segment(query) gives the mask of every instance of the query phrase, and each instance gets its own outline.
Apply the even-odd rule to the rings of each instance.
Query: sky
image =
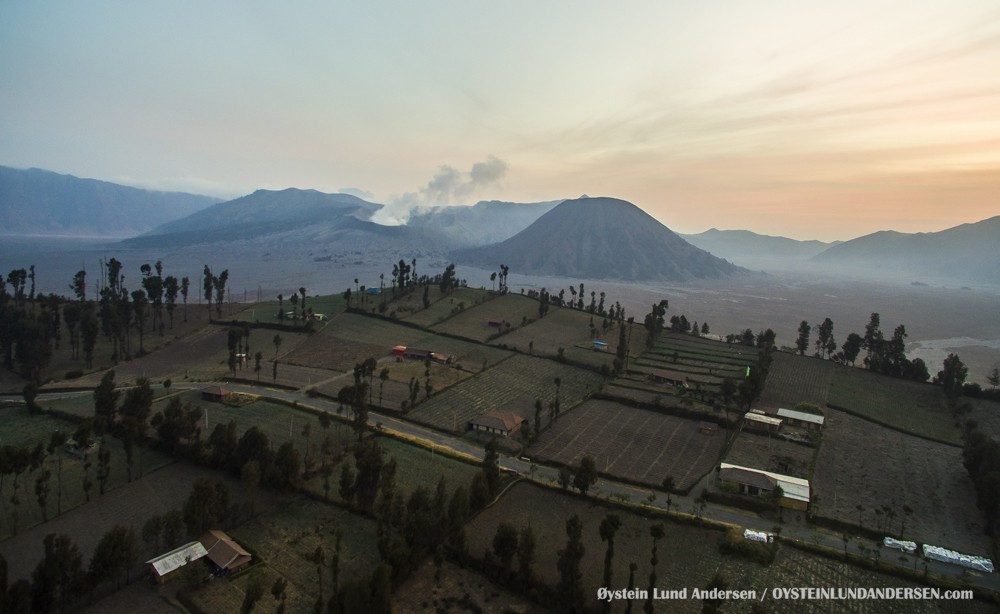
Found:
[[[144,187],[234,197],[259,189],[310,188],[327,192],[346,191],[388,205],[385,220],[398,219],[413,205],[470,204],[482,199],[528,202],[591,195],[628,199],[677,232],[739,228],[802,239],[848,239],[879,230],[934,231],[1000,214],[1000,5],[994,0],[843,0],[839,2],[704,0],[699,2],[467,1],[170,2],[162,3],[9,0],[0,4],[0,165],[34,167]]]

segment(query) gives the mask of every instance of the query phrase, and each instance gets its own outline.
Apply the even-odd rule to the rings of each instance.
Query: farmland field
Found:
[[[29,414],[25,407],[8,407],[0,409],[0,440],[5,445],[33,448],[38,443],[48,446],[52,433],[58,431],[71,436],[77,427],[76,423],[43,414]],[[64,517],[69,510],[84,505],[86,499],[82,485],[84,474],[84,461],[74,457],[61,447],[45,458],[45,469],[51,472],[47,506],[49,518],[55,517],[60,503]],[[43,515],[35,494],[35,481],[42,473],[42,469],[28,469],[18,479],[18,496],[21,502],[17,507],[18,528],[21,533],[43,521]],[[107,484],[108,492],[127,484],[126,456],[121,441],[112,437],[107,437],[107,448],[111,455],[110,464],[111,469]],[[11,536],[13,530],[12,511],[13,475],[9,474],[0,483],[0,539]],[[136,455],[133,476],[137,478],[140,460],[144,472],[148,473],[172,463],[173,459],[155,450],[140,448]],[[88,470],[93,485],[90,495],[92,500],[99,497],[99,485],[96,478],[96,448],[91,453],[93,466]],[[59,500],[60,475],[62,486],[61,504]]]
[[[526,614],[543,614],[545,610],[524,598],[511,593],[482,576],[448,562],[443,563],[440,581],[435,581],[435,565],[429,560],[394,591],[393,612],[423,612],[441,614],[475,611],[487,614],[504,614],[511,612]]]
[[[775,352],[766,383],[758,404],[762,406],[792,408],[800,402],[812,403],[822,408],[826,406],[834,373],[846,368],[837,365],[830,361],[816,358],[796,356],[785,352]]]
[[[528,412],[527,419],[534,415],[533,400],[540,397],[547,408],[548,401],[556,397],[555,377],[561,378],[560,402],[563,413],[581,402],[600,385],[599,378],[591,372],[551,360],[515,355],[501,363],[434,396],[419,405],[407,414],[410,419],[442,429],[463,432],[467,421],[488,411],[500,409],[505,411]]]
[[[510,325],[511,330],[520,327],[525,319],[531,320],[538,317],[538,301],[516,294],[507,294],[489,300],[474,307],[467,305],[466,309],[432,327],[435,330],[483,342],[501,330],[497,328],[489,326],[488,322],[492,320],[505,322]]]
[[[702,434],[696,421],[629,407],[608,401],[588,400],[568,414],[563,415],[541,435],[528,451],[532,457],[569,465],[577,465],[583,456],[595,458],[599,472],[658,487],[668,475],[674,479],[675,487],[681,490],[688,489],[716,464],[725,442],[725,432],[720,429],[713,435]]]
[[[293,320],[287,317],[283,319],[279,317],[280,310],[278,300],[273,300],[250,305],[232,316],[234,320],[251,323],[257,322],[266,323],[277,323],[293,325]],[[345,310],[346,302],[342,295],[309,296],[307,294],[305,303],[306,309],[310,309],[317,314],[322,314],[328,318]],[[283,309],[286,313],[293,310],[289,294],[282,303]],[[301,310],[302,302],[297,305],[296,311]],[[302,325],[301,317],[297,322]],[[321,326],[320,322],[314,323]]]
[[[880,588],[887,587],[921,587],[918,583],[854,566],[782,545],[779,549],[774,563],[768,567],[736,558],[726,558],[719,570],[734,590],[755,590],[760,596],[764,587]],[[993,606],[980,601],[892,600],[858,600],[849,602],[822,600],[777,600],[768,598],[764,603],[767,612],[817,614],[842,610],[849,607],[849,611],[864,614],[897,614],[950,612],[966,614],[994,612]],[[728,601],[720,611],[729,613],[750,612],[748,602]],[[898,559],[898,552],[887,550],[882,556]]]
[[[460,303],[464,303],[466,311],[479,303],[490,299],[489,295],[485,290],[465,287],[458,288],[450,295],[441,297],[439,287],[431,285],[430,292],[431,305],[425,310],[422,305],[422,298],[411,294],[408,301],[406,298],[391,303],[389,307],[390,312],[395,309],[399,318],[423,327],[429,327],[442,321],[454,314]]]
[[[578,310],[567,308],[552,307],[544,318],[538,319],[537,302],[531,299],[524,300],[530,300],[535,307],[535,314],[528,318],[536,321],[496,338],[492,343],[497,344],[503,343],[509,347],[516,347],[526,352],[531,342],[534,354],[549,356],[556,356],[559,347],[569,348],[579,344],[591,345],[590,328],[591,314]],[[600,334],[602,320],[600,316],[594,314],[593,319],[598,335],[597,339],[617,346],[618,333],[617,328],[613,329],[614,335]],[[614,349],[609,347],[610,356],[614,356]],[[614,339],[605,338],[613,335]]]
[[[775,437],[771,437],[743,431],[736,438],[726,457],[725,462],[751,468],[774,472],[795,477],[808,479],[812,461],[816,453],[816,449]]]
[[[876,510],[888,505],[895,513],[891,534],[898,534],[902,520],[906,525],[905,538],[954,549],[971,554],[987,554],[987,541],[983,533],[973,485],[963,466],[961,449],[927,440],[889,429],[874,427],[866,420],[835,410],[828,410],[823,443],[817,458],[812,490],[821,497],[817,514],[853,524],[859,523],[859,505],[866,509],[860,514],[864,527],[878,527]],[[912,517],[904,514],[904,506],[913,509]]]
[[[150,518],[182,507],[190,492],[193,481],[200,476],[218,477],[228,485],[234,503],[244,502],[242,483],[227,474],[184,462],[175,462],[100,496],[95,485],[91,501],[45,523],[22,531],[16,536],[0,542],[0,550],[8,564],[8,576],[11,582],[21,578],[27,578],[44,555],[43,540],[48,533],[61,533],[71,536],[80,549],[85,565],[99,541],[107,531],[117,524],[132,528],[139,537],[144,523]],[[264,509],[274,501],[274,496],[263,491],[258,495],[257,508]],[[158,554],[149,550],[139,538],[140,562]],[[182,544],[171,544],[166,551]]]
[[[827,403],[831,407],[855,414],[894,429],[958,446],[962,445],[961,434],[948,407],[941,387],[882,376],[861,369],[842,367],[835,369]]]
[[[376,549],[376,523],[331,505],[313,501],[303,496],[283,498],[282,504],[231,531],[231,536],[260,557],[267,564],[231,580],[215,580],[193,591],[190,597],[203,612],[239,612],[250,576],[263,573],[267,580],[265,586],[269,589],[279,576],[288,581],[286,609],[290,612],[312,611],[321,590],[317,580],[317,565],[308,559],[320,546],[328,562],[335,549],[337,531],[342,531],[341,582],[372,572],[378,563],[378,553]],[[331,593],[329,568],[324,568],[321,578],[323,594],[328,597]],[[268,591],[261,603],[273,601]]]
[[[397,461],[396,482],[398,492],[407,494],[421,486],[434,491],[441,477],[445,478],[449,492],[460,486],[468,488],[474,475],[481,469],[477,466],[472,465],[418,446],[411,445],[388,437],[377,437],[377,442],[384,451],[386,461],[393,456]],[[317,495],[325,495],[322,477],[317,475],[305,484],[305,489]],[[337,487],[341,466],[337,465],[331,478],[332,486],[330,494],[331,498],[340,499]],[[348,454],[341,462],[354,469],[354,457]]]
[[[565,522],[575,513],[580,516],[585,554],[581,566],[587,607],[597,607],[596,590],[602,583],[603,564],[606,545],[599,537],[599,523],[609,513],[618,514],[622,524],[615,538],[615,554],[612,586],[625,587],[630,563],[637,563],[636,577],[642,587],[649,574],[651,546],[650,527],[657,522],[627,511],[608,507],[596,501],[586,501],[526,483],[520,483],[515,486],[495,505],[482,512],[466,527],[469,555],[481,559],[485,552],[492,549],[492,541],[499,523],[508,522],[519,530],[530,524],[537,541],[535,572],[544,583],[554,587],[558,581],[557,554],[566,544]],[[723,533],[664,521],[666,537],[659,542],[658,586],[663,588],[702,587],[707,585],[724,557],[718,552]],[[701,612],[702,603],[693,601],[653,601],[657,612]],[[624,602],[617,602],[616,611],[624,611]],[[639,601],[632,610],[640,612],[643,604]]]

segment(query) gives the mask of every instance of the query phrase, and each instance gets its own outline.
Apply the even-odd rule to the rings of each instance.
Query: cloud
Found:
[[[442,165],[424,187],[390,198],[389,203],[373,216],[372,220],[378,223],[390,225],[406,224],[412,210],[419,207],[427,207],[439,205],[468,204],[468,200],[485,190],[502,182],[509,167],[507,162],[493,155],[489,155],[484,161],[474,163],[466,174],[449,165]]]

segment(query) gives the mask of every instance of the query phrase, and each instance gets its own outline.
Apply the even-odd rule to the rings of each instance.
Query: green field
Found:
[[[507,294],[490,300],[473,307],[469,305],[464,309],[433,327],[432,329],[474,340],[484,342],[500,332],[513,330],[521,326],[524,321],[538,318],[538,301],[516,294]],[[505,325],[500,329],[488,325],[490,321],[505,322],[509,327]]]
[[[799,356],[785,352],[775,352],[773,356],[773,360],[764,389],[759,400],[760,406],[793,408],[800,402],[812,403],[822,408],[826,406],[830,392],[830,387],[835,373],[848,368],[836,365],[832,361],[809,357]]]
[[[830,406],[904,432],[957,446],[962,445],[961,434],[949,409],[942,389],[937,386],[878,375],[861,369],[839,366],[834,371],[827,402]]]
[[[464,287],[457,288],[450,294],[441,297],[439,287],[431,286],[429,293],[430,306],[425,309],[422,304],[422,296],[409,295],[405,298],[392,302],[389,307],[389,313],[396,311],[397,317],[422,327],[430,327],[444,320],[461,311],[460,305],[464,303],[464,308],[467,310],[478,304],[491,299],[491,293],[480,289]]]
[[[286,316],[282,319],[279,315],[279,301],[274,300],[255,303],[234,314],[231,319],[244,322],[294,325],[293,320],[286,314],[292,311],[292,304],[289,295],[285,297],[282,305]],[[346,302],[342,295],[311,296],[307,294],[305,304],[307,310],[312,309],[315,314],[322,314],[328,318],[345,310]],[[301,315],[301,301],[296,308],[297,315]],[[299,316],[298,325],[303,327],[303,321]],[[321,326],[322,322],[316,321],[315,326]]]

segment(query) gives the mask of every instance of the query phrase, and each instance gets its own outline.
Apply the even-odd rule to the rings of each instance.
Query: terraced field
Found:
[[[466,305],[465,309],[431,328],[435,330],[483,342],[502,330],[510,330],[520,327],[525,320],[530,320],[538,317],[538,301],[516,294],[507,294],[487,301],[476,306]],[[509,324],[509,329],[506,325],[500,329],[488,325],[490,321],[504,322]]]
[[[534,458],[576,466],[585,455],[595,458],[599,472],[658,487],[667,476],[673,478],[676,488],[686,491],[715,466],[725,443],[725,431],[719,430],[710,436],[699,432],[699,422],[600,400],[590,400],[560,418],[544,432],[527,452]]]
[[[830,361],[816,358],[798,356],[785,352],[775,352],[763,393],[758,403],[763,406],[792,408],[801,401],[815,404],[822,408],[826,406],[832,380],[835,372],[848,368],[839,366]]]

